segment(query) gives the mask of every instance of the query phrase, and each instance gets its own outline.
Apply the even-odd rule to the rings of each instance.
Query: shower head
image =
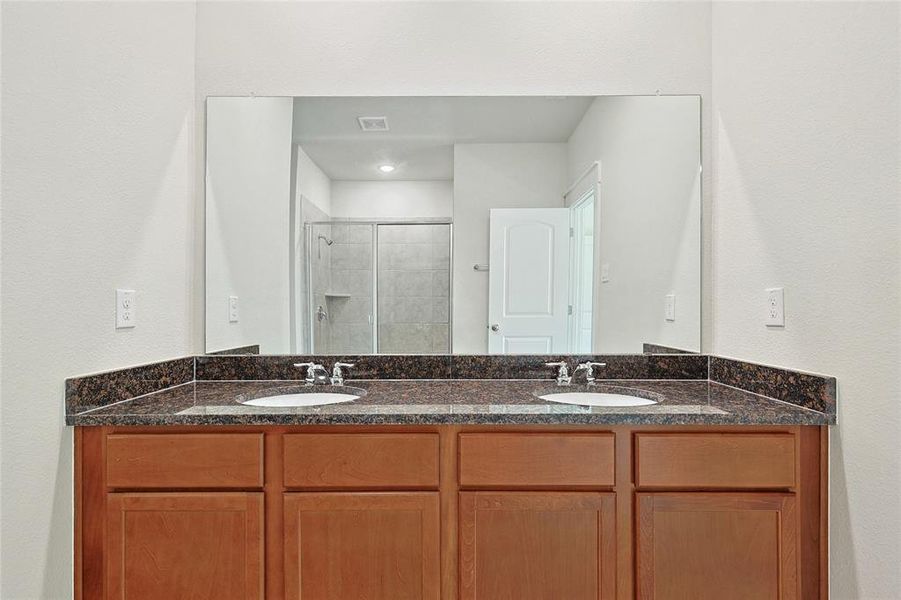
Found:
[[[333,244],[333,240],[329,238],[322,234],[318,234],[318,239],[324,240],[329,247]]]

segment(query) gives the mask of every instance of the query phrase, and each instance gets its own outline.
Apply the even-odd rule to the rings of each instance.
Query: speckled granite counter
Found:
[[[365,390],[365,395],[351,402],[315,407],[293,408],[252,407],[241,403],[253,397],[310,390],[298,381],[191,381],[144,395],[95,408],[70,412],[66,417],[67,424],[81,426],[228,425],[390,424],[571,424],[677,425],[688,424],[735,425],[827,425],[836,423],[834,413],[825,413],[708,380],[646,380],[624,379],[598,381],[599,390],[644,396],[653,395],[659,402],[650,406],[609,408],[568,405],[540,400],[537,395],[562,391],[586,391],[584,384],[558,388],[553,381],[537,379],[467,379],[421,380],[348,380],[347,385]]]

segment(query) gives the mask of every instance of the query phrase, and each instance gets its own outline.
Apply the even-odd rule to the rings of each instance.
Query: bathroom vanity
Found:
[[[700,96],[607,96],[206,98],[205,348],[210,354],[68,380],[66,421],[76,428],[76,591],[82,599],[497,600],[810,600],[826,597],[826,428],[835,422],[835,379],[701,354],[701,105]],[[760,327],[782,324],[781,289],[761,293]]]
[[[76,425],[77,588],[81,598],[148,598],[431,599],[824,598],[826,577],[826,440],[834,415],[715,381],[753,372],[753,381],[779,383],[800,401],[816,402],[834,394],[834,380],[697,355],[681,357],[602,357],[612,373],[639,376],[598,381],[600,389],[637,390],[660,400],[648,407],[591,407],[544,402],[536,397],[559,389],[588,390],[584,384],[558,388],[543,367],[543,357],[442,357],[459,378],[433,379],[434,357],[355,357],[364,373],[419,375],[421,379],[359,379],[347,384],[366,393],[352,402],[314,407],[258,407],[244,404],[250,399],[316,387],[277,376],[294,373],[290,357],[195,357],[191,375],[218,379],[191,380],[116,403],[73,410],[88,395],[116,395],[183,366],[148,366],[143,373],[116,372],[69,381],[70,424]],[[465,375],[500,373],[511,379],[473,379]]]
[[[481,427],[449,426],[84,428],[78,429],[80,576],[84,598],[159,598],[163,597],[332,599],[545,598],[820,598],[824,547],[824,436],[819,427]]]

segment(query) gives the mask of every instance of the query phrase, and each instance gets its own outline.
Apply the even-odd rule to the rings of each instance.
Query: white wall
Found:
[[[899,67],[899,3],[715,3],[713,29],[714,142],[713,281],[713,344],[706,349],[723,355],[827,373],[838,377],[838,426],[831,429],[830,518],[831,598],[838,600],[898,598],[901,593],[901,337],[901,186],[901,131],[901,71]],[[763,323],[765,287],[785,286],[786,328],[768,330]]]
[[[425,181],[332,181],[332,218],[371,218],[380,219],[403,218],[451,218],[453,211],[453,182],[449,180]]]
[[[297,202],[300,207],[300,196],[304,197],[326,214],[331,216],[332,210],[332,193],[331,189],[332,183],[329,178],[299,145],[295,145],[296,165],[295,170],[296,178]]]
[[[211,98],[207,100],[206,245],[206,350],[216,351],[248,345],[259,344],[261,353],[290,353],[289,271],[291,222],[290,218],[291,132],[294,101],[290,98]],[[229,321],[228,298],[234,294],[239,299],[239,321]]]
[[[302,353],[310,351],[307,287],[305,222],[328,220],[331,209],[331,180],[309,157],[299,144],[294,144],[293,148],[292,191],[293,199],[291,210],[293,229],[289,236],[293,249],[292,259],[290,265],[291,273],[289,284],[293,292],[289,305],[292,328],[290,347],[291,353]]]
[[[73,430],[63,424],[63,381],[69,376],[181,356],[193,351],[190,323],[194,242],[190,225],[193,213],[194,109],[194,6],[190,3],[2,3],[2,323],[2,414],[2,529],[0,597],[6,600],[67,599],[72,597],[72,454]],[[137,328],[115,331],[115,287],[137,289]]]
[[[533,144],[456,144],[454,150],[454,224],[452,309],[453,313],[452,348],[454,353],[483,354],[488,352],[488,273],[473,271],[473,264],[487,264],[489,253],[489,208],[540,208],[563,207],[562,194],[566,187],[566,143],[538,143]]]
[[[700,100],[694,96],[603,97],[594,100],[567,145],[569,182],[577,179],[594,160],[602,163],[602,178],[596,203],[595,266],[609,265],[609,282],[595,278],[593,348],[596,353],[640,353],[644,342],[700,351],[701,338],[701,271]],[[664,297],[672,292],[676,297],[676,321],[664,320]],[[597,182],[597,173],[590,174],[567,198],[572,202]]]

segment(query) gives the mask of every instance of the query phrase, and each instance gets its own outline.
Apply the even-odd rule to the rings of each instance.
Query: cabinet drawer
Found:
[[[513,434],[492,433],[488,434],[464,433],[459,435],[459,480],[461,487],[476,488],[480,487],[501,488],[604,487],[614,485],[614,435],[610,433],[586,434],[576,433],[546,434],[517,433]]]
[[[285,434],[284,439],[284,484],[290,488],[335,489],[410,488],[437,488],[439,483],[439,435],[430,433],[418,434],[327,434]]]
[[[107,486],[114,488],[259,488],[263,486],[263,435],[259,433],[236,434],[111,434],[106,438],[106,462]]]
[[[694,433],[687,434],[637,433],[635,437],[636,467],[636,485],[640,488],[756,489],[791,488],[796,484],[795,463],[795,436],[789,433],[760,434]]]

